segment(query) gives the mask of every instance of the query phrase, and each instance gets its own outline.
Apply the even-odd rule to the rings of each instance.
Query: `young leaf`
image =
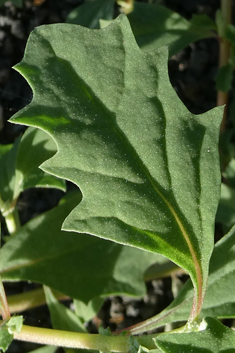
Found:
[[[76,314],[82,322],[85,322],[90,320],[97,314],[101,307],[104,301],[104,298],[100,297],[95,297],[97,298],[92,299],[87,305],[83,302],[79,300],[74,300],[74,310]]]
[[[122,244],[161,254],[167,257],[189,272],[195,287],[195,294],[192,318],[200,312],[206,287],[210,255],[213,248],[214,220],[220,193],[220,175],[217,145],[222,108],[218,108],[199,116],[192,115],[179,99],[169,81],[167,69],[168,54],[165,47],[151,53],[145,53],[137,46],[127,18],[123,14],[104,30],[92,30],[78,26],[63,24],[44,26],[34,30],[31,34],[23,60],[16,68],[29,82],[34,92],[34,97],[30,105],[14,116],[11,121],[41,128],[49,133],[54,139],[58,147],[58,153],[42,166],[43,170],[72,181],[82,189],[83,200],[68,217],[64,224],[64,229],[81,233],[87,233]],[[68,49],[64,50],[65,41]]]
[[[0,349],[4,352],[6,351],[13,339],[14,333],[19,333],[22,327],[23,321],[23,317],[21,316],[16,316],[11,318],[10,319],[10,320],[3,322],[0,326]]]
[[[0,326],[0,349],[4,352],[5,352],[11,343],[13,339],[13,334],[10,334],[6,325],[6,323],[5,323]]]
[[[42,215],[36,217],[20,229],[0,250],[0,272],[4,280],[28,280],[45,284],[83,302],[87,303],[93,298],[101,295],[106,296],[113,294],[123,294],[135,296],[143,296],[146,292],[143,275],[147,268],[159,259],[159,254],[150,254],[134,248],[127,247],[83,234],[69,233],[61,231],[62,222],[80,200],[80,194],[74,193],[63,198],[58,206]]]
[[[154,340],[159,348],[165,353],[176,353],[180,352],[189,353],[193,352],[202,353],[235,353],[235,332],[231,329],[225,326],[217,320],[213,318],[208,317],[201,323],[202,327],[201,331],[185,333],[179,332],[181,333],[165,333],[160,335]]]

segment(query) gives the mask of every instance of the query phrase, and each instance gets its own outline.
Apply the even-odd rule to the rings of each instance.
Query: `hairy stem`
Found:
[[[128,352],[130,347],[129,346],[129,337],[125,336],[104,336],[97,334],[78,333],[59,330],[39,328],[23,325],[20,333],[14,333],[14,339],[24,341],[32,342],[42,344],[64,347],[68,348],[91,349],[103,351],[122,352]],[[154,349],[156,347],[152,339],[157,336],[155,335],[142,336],[140,337],[135,337],[139,344],[149,349]]]

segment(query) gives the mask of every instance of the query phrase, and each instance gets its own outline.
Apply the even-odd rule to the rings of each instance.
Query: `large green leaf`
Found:
[[[27,80],[33,89],[34,97],[31,104],[14,116],[11,121],[17,123],[35,126],[47,131],[54,139],[58,147],[58,153],[42,166],[43,170],[72,181],[82,189],[83,199],[80,205],[74,209],[65,222],[64,229],[81,233],[87,233],[119,243],[162,254],[188,271],[192,279],[197,292],[195,298],[193,315],[200,311],[206,286],[210,255],[213,248],[214,220],[220,193],[220,174],[218,156],[218,142],[219,126],[222,114],[222,107],[198,116],[191,114],[179,99],[169,81],[167,69],[168,54],[165,47],[151,53],[144,53],[137,45],[126,17],[121,16],[103,30],[92,30],[75,25],[61,24],[41,27],[32,31],[23,60],[16,68]],[[67,50],[63,50],[65,41]]]
[[[201,318],[208,316],[222,318],[235,318],[235,299],[234,294],[235,272],[235,225],[220,241],[216,243],[210,262],[210,268],[207,291],[205,297],[201,313]],[[142,323],[131,330],[134,333],[138,333],[150,330],[154,328],[178,321],[186,321],[189,315],[191,307],[191,303],[193,296],[193,290],[191,281],[188,281],[183,288],[176,299],[164,310],[159,314],[152,318]]]
[[[134,34],[138,44],[143,50],[148,51],[158,48],[164,45],[169,45],[169,55],[172,56],[191,43],[200,39],[213,36],[212,30],[216,30],[216,25],[211,19],[204,15],[198,15],[193,17],[191,21],[188,21],[177,13],[170,10],[165,7],[159,5],[143,3],[135,1],[134,4],[134,11],[129,14],[128,17]]]
[[[156,254],[150,254],[134,248],[127,247],[84,234],[69,233],[60,230],[64,219],[80,200],[80,194],[74,193],[65,197],[57,207],[31,220],[16,233],[0,250],[0,271],[3,280],[29,280],[45,284],[74,298],[79,299],[87,303],[93,298],[101,295],[106,296],[112,294],[123,294],[135,296],[145,296],[146,290],[143,275],[147,268],[159,259],[163,258]]]
[[[133,4],[133,10],[128,16],[134,34],[138,44],[143,50],[148,51],[156,49],[164,45],[169,45],[169,55],[172,56],[193,42],[205,38],[213,36],[213,31],[217,30],[215,22],[205,15],[194,15],[190,22],[177,13],[170,10],[163,6],[135,1]],[[73,10],[67,17],[66,22],[80,25],[92,28],[99,28],[99,20],[103,20],[110,21],[113,17],[113,13],[114,1],[108,0],[95,0],[93,1],[88,1]]]
[[[217,320],[213,318],[207,317],[201,325],[201,330],[196,332],[182,333],[183,332],[175,333],[166,333],[162,334],[155,339],[157,346],[165,353],[176,353],[180,352],[189,353],[193,352],[198,353],[235,353],[235,332],[231,329],[225,326]]]

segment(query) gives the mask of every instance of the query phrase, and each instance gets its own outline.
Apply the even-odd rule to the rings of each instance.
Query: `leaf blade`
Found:
[[[151,53],[144,53],[137,46],[126,17],[121,16],[105,29],[98,31],[67,25],[58,25],[37,29],[31,36],[31,47],[28,43],[24,61],[16,67],[26,78],[33,88],[35,94],[32,103],[12,119],[23,124],[33,125],[47,131],[55,139],[60,151],[41,167],[46,171],[72,181],[82,189],[83,199],[79,207],[75,208],[64,223],[64,229],[81,233],[87,233],[122,244],[162,254],[190,272],[196,291],[193,316],[200,311],[205,290],[210,256],[213,248],[213,231],[215,214],[219,197],[220,176],[217,147],[219,128],[222,112],[220,108],[198,116],[189,113],[180,101],[170,84],[167,71],[167,62],[168,54],[165,47]],[[56,39],[58,32],[67,38],[70,49],[69,59],[62,49],[61,42]],[[43,46],[44,53],[39,60],[34,55],[36,42],[39,51]],[[72,43],[76,36],[77,47],[73,48]]]
[[[61,231],[61,225],[65,217],[78,202],[81,196],[78,192],[66,196],[57,207],[31,220],[18,231],[15,237],[11,238],[0,250],[0,272],[5,280],[28,280],[44,284],[58,290],[74,298],[79,299],[86,303],[93,298],[101,295],[106,296],[114,294],[124,294],[136,297],[145,295],[146,290],[142,275],[148,267],[160,258],[157,254],[149,254],[133,248],[129,248],[87,235],[70,233]],[[124,270],[129,267],[129,271]]]
[[[216,31],[216,25],[211,19],[204,15],[199,15],[195,16],[189,21],[177,13],[161,5],[145,3],[134,2],[134,11],[128,15],[132,29],[138,44],[144,51],[150,51],[165,45],[169,45],[169,55],[170,57],[176,54],[194,41],[213,36],[212,31]]]

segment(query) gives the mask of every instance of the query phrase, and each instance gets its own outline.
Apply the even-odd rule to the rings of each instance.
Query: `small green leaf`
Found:
[[[140,346],[137,340],[134,336],[130,336],[129,339],[129,349],[130,353],[138,353],[139,351]]]
[[[0,326],[0,349],[4,352],[5,352],[11,343],[13,339],[13,334],[10,334],[6,325],[6,323],[5,323]]]
[[[164,45],[169,45],[169,57],[177,53],[191,43],[200,39],[212,36],[212,30],[216,29],[215,23],[205,15],[194,16],[190,22],[177,13],[170,10],[165,7],[159,5],[143,3],[134,1],[134,11],[129,14],[128,17],[134,34],[138,44],[144,51],[150,51],[159,48]]]
[[[177,333],[165,333],[161,334],[154,340],[159,348],[165,353],[176,353],[180,352],[189,353],[195,352],[196,353],[235,353],[235,332],[231,329],[225,326],[217,320],[213,318],[208,317],[201,323],[202,329],[197,332],[181,333],[183,332]]]
[[[112,336],[112,333],[109,327],[107,328],[102,327],[104,326],[100,326],[99,329],[99,334],[105,336]]]
[[[28,280],[45,284],[70,296],[88,303],[93,298],[101,295],[106,296],[113,294],[125,294],[135,296],[143,296],[147,292],[143,279],[144,273],[149,266],[158,260],[160,256],[156,254],[151,254],[134,248],[126,247],[84,234],[70,233],[61,231],[61,225],[64,219],[78,203],[81,198],[80,193],[74,193],[63,198],[59,205],[50,211],[31,220],[16,233],[0,250],[0,271],[4,280]]]
[[[115,0],[86,0],[85,3],[79,6],[70,12],[65,21],[68,23],[76,24],[94,29],[99,27],[99,20],[101,19],[108,20],[112,20],[113,18],[114,6]]]
[[[14,316],[8,321],[7,321],[6,325],[7,325],[9,333],[11,334],[18,333],[20,332],[23,324],[23,316]]]
[[[88,304],[86,304],[83,302],[79,300],[74,300],[74,310],[76,314],[82,322],[86,322],[90,320],[97,314],[101,307],[104,301],[104,298],[100,297],[93,298],[95,299],[90,300]]]
[[[220,194],[220,177],[218,147],[219,127],[223,109],[218,108],[199,116],[192,115],[179,99],[170,83],[167,70],[168,53],[165,47],[153,53],[145,53],[138,48],[127,19],[123,14],[104,30],[91,30],[83,27],[66,24],[58,24],[51,26],[42,26],[31,33],[23,61],[17,66],[17,70],[25,76],[33,89],[34,97],[31,103],[12,118],[12,122],[35,126],[48,132],[54,139],[58,147],[58,153],[52,158],[41,166],[45,172],[70,180],[82,190],[83,200],[70,214],[63,226],[65,230],[86,233],[122,244],[164,255],[189,272],[195,287],[195,293],[192,317],[197,315],[200,311],[206,287],[210,255],[213,249],[214,227],[214,220]],[[64,41],[60,41],[61,35],[67,43],[67,50],[64,52]]]
[[[0,348],[4,353],[12,342],[14,333],[19,333],[22,327],[23,321],[23,317],[21,316],[16,316],[14,317],[10,317],[12,318],[8,321],[4,322],[0,325]]]

